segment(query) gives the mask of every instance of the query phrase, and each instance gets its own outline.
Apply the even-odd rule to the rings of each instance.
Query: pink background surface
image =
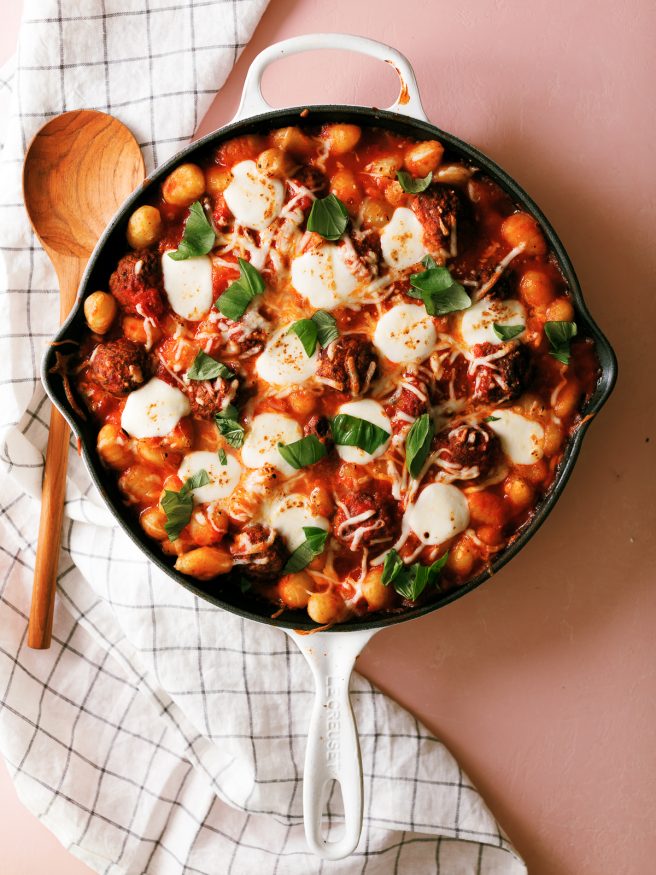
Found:
[[[655,14],[653,3],[580,0],[558,4],[544,0],[464,0],[457,4],[380,0],[273,0],[254,37],[201,127],[202,134],[227,121],[234,112],[248,63],[265,44],[299,33],[342,29],[380,39],[398,47],[414,64],[428,115],[435,123],[480,147],[512,174],[543,207],[570,252],[592,311],[616,348],[622,373],[615,394],[590,430],[573,477],[555,511],[526,549],[491,583],[434,615],[378,634],[359,662],[360,670],[416,714],[450,745],[527,861],[531,875],[611,875],[653,871],[656,848],[653,812],[656,801],[656,710],[654,454],[654,226],[653,103]],[[337,53],[324,53],[281,61],[265,79],[265,94],[277,105],[316,102],[390,103],[395,95],[395,76],[375,62]],[[3,875],[48,871],[52,875],[88,873],[19,805],[4,769],[0,766],[1,866]],[[19,11],[4,9],[0,46],[4,58],[13,51]]]

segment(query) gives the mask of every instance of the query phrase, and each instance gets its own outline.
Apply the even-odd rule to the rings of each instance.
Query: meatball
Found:
[[[379,271],[379,266],[382,260],[382,251],[380,237],[378,233],[372,229],[367,230],[353,230],[350,235],[352,244],[358,259],[362,266],[369,276],[376,277]]]
[[[444,249],[450,249],[451,235],[462,216],[463,208],[461,200],[458,194],[453,188],[443,185],[436,184],[430,186],[427,190],[416,197],[412,204],[412,208],[423,226],[424,230],[424,240],[429,250],[435,254]]]
[[[465,358],[460,354],[453,355],[450,350],[434,352],[429,362],[435,378],[435,400],[442,402],[448,400],[452,401],[466,397],[468,393],[468,364]]]
[[[320,195],[326,192],[328,188],[328,180],[324,174],[317,168],[308,165],[304,165],[296,171],[291,181],[308,189],[315,194]]]
[[[394,399],[394,407],[399,410],[416,419],[429,410],[429,392],[425,383],[415,374],[407,373],[403,375],[399,388],[399,392]]]
[[[483,267],[474,278],[478,284],[479,289],[486,288],[485,296],[503,300],[517,296],[517,277],[511,269],[507,269],[500,273],[496,271],[494,267]]]
[[[289,182],[289,200],[293,200],[299,193],[299,189],[306,189],[317,197],[323,197],[328,189],[328,181],[324,174],[316,168],[307,165],[300,168]],[[304,194],[294,203],[303,215],[308,213],[314,200],[314,198],[308,194]]]
[[[184,387],[180,387],[188,399],[192,414],[203,419],[210,419],[218,412],[224,408],[233,400],[239,385],[237,379],[227,380],[220,378],[212,380],[189,381]]]
[[[396,391],[386,406],[386,412],[390,419],[394,430],[399,431],[428,411],[430,406],[429,401],[429,390],[426,384],[416,373],[407,372],[403,375]]]
[[[375,492],[375,484],[371,484],[374,489],[365,491],[347,493],[337,502],[338,506],[333,522],[333,533],[339,541],[355,551],[365,546],[386,542],[394,539],[398,525],[396,504],[389,495],[381,490]]]
[[[510,349],[504,356],[479,364],[475,362],[474,370],[470,364],[468,372],[468,379],[471,389],[471,397],[474,402],[487,404],[513,400],[519,397],[528,385],[531,373],[531,357],[528,348],[523,345],[517,345]],[[498,346],[487,343],[473,346],[472,353],[479,359],[488,356],[499,350]]]
[[[354,396],[365,394],[378,370],[378,361],[373,345],[366,336],[354,334],[338,338],[320,351],[317,375],[324,383],[341,392],[348,392]]]
[[[121,396],[126,395],[144,383],[146,379],[146,368],[147,360],[144,348],[124,338],[120,338],[97,346],[90,360],[90,376],[99,385],[111,394]]]
[[[261,352],[265,347],[268,336],[269,323],[256,311],[247,311],[239,321],[234,321],[222,315],[217,311],[211,314],[206,323],[201,323],[201,328],[211,334],[217,345],[224,355],[229,357],[248,358]]]
[[[438,453],[436,464],[457,479],[473,479],[487,476],[497,464],[500,458],[500,443],[495,433],[484,424],[470,425],[464,423],[438,433],[433,439],[431,450]]]
[[[110,290],[125,313],[145,317],[156,318],[162,315],[165,309],[165,303],[160,289],[161,281],[161,272],[160,257],[156,252],[144,249],[126,255],[119,262],[109,281]]]
[[[304,436],[314,435],[323,444],[329,449],[333,443],[331,435],[330,422],[328,417],[320,415],[313,415],[304,426]]]
[[[236,565],[241,565],[248,576],[264,580],[274,579],[280,575],[288,558],[289,553],[281,537],[271,528],[258,524],[254,524],[247,527],[234,537],[230,550]]]

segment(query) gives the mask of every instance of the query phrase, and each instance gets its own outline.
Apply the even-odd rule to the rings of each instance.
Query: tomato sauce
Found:
[[[204,580],[238,580],[278,606],[307,611],[318,624],[378,611],[395,611],[467,582],[518,536],[553,483],[566,446],[600,374],[593,341],[577,332],[575,308],[556,258],[537,223],[494,182],[434,141],[419,142],[382,129],[330,125],[287,128],[232,140],[171,172],[154,198],[131,217],[125,256],[96,303],[116,317],[102,334],[91,318],[74,384],[98,424],[98,452],[148,536],[156,540],[180,572]],[[156,265],[147,283],[140,273],[150,252],[162,263],[190,237],[190,206],[199,203],[214,242],[209,251],[193,253],[194,262],[208,264],[212,295],[200,318],[184,318],[185,296],[199,294],[205,280],[189,280],[180,294]],[[277,333],[328,309],[339,337],[324,348],[315,346],[316,370],[298,383],[265,380],[261,357],[274,354],[274,367],[286,372],[295,365],[274,350]],[[355,463],[335,438],[335,420],[344,406],[364,399],[374,402],[387,432],[386,450]],[[323,458],[299,469],[284,468],[273,447],[249,450],[259,417],[270,415],[299,440],[315,436],[326,452]],[[328,308],[313,303],[313,287],[296,288],[293,265],[305,256],[312,265],[327,257],[342,259],[357,287]],[[164,433],[148,434],[145,426],[126,428],[131,395],[156,380],[188,411]],[[429,352],[417,359],[389,359],[391,347],[376,326],[389,313],[418,313]],[[309,229],[311,210],[330,196],[344,205],[347,226],[335,239]],[[418,284],[428,274],[471,300],[432,317]],[[205,452],[229,461],[227,470],[185,499],[185,470]],[[247,280],[245,261],[264,285],[237,319],[221,315],[220,298]],[[435,484],[451,509],[435,505],[449,536],[441,540],[416,522],[422,493]],[[246,190],[260,192],[244,202],[244,216],[258,210],[256,197],[273,199],[274,217],[240,220],[235,169],[250,161]],[[118,374],[127,373],[125,391],[111,395],[93,370],[98,346],[110,347]],[[421,471],[410,472],[408,440],[419,423],[432,430],[422,446],[427,458]],[[141,373],[128,353],[112,346],[121,337],[148,353],[147,373]],[[190,376],[204,355],[231,372],[202,380]],[[310,549],[300,519],[328,534]],[[403,255],[417,244],[432,261],[402,264]],[[337,274],[320,273],[318,298],[337,286]],[[422,589],[417,568],[445,561]],[[571,334],[558,348],[547,333],[550,325]],[[467,311],[479,307],[481,321],[466,328]],[[390,579],[394,556],[403,569]]]

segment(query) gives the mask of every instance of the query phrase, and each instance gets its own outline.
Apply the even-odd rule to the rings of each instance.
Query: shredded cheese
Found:
[[[474,300],[480,300],[493,286],[509,264],[524,251],[525,247],[524,242],[511,250],[496,266],[487,282],[477,289],[474,295]]]

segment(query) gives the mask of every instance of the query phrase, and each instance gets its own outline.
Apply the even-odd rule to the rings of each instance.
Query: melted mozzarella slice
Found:
[[[523,465],[533,464],[541,459],[543,455],[544,429],[540,424],[510,410],[501,409],[493,411],[492,415],[497,418],[494,422],[489,420],[488,425],[499,437],[503,451],[513,463]]]
[[[516,300],[509,300],[503,301],[483,299],[464,311],[462,315],[460,329],[463,341],[470,347],[478,344],[489,343],[497,346],[504,342],[496,333],[493,327],[495,323],[506,326],[526,325],[526,313],[522,304]],[[522,334],[518,334],[516,339],[522,338]]]
[[[224,192],[225,199],[238,224],[257,231],[265,230],[278,216],[282,207],[284,195],[284,186],[280,180],[267,176],[260,172],[254,160],[245,160],[232,167],[233,178]]]
[[[309,498],[301,494],[291,494],[282,497],[274,503],[268,513],[268,522],[282,537],[291,552],[307,539],[303,531],[303,527],[316,527],[328,530],[330,526],[328,520],[324,517],[315,515],[311,512]]]
[[[373,454],[368,453],[358,447],[337,445],[336,450],[340,458],[346,462],[365,465],[384,454],[389,445],[391,437],[391,424],[382,407],[378,402],[370,399],[364,399],[343,404],[338,408],[337,413],[344,413],[368,421],[390,433],[390,439],[375,450]]]
[[[423,227],[413,211],[405,207],[398,207],[394,212],[390,221],[383,229],[381,233],[381,244],[384,260],[390,267],[399,270],[403,270],[417,264],[427,252],[423,240]]]
[[[301,439],[303,435],[301,427],[294,419],[278,413],[264,413],[254,417],[242,447],[242,461],[248,468],[260,468],[267,464],[272,465],[282,472],[289,476],[296,470],[284,460],[278,450],[278,443],[287,444]]]
[[[344,303],[359,284],[346,264],[340,247],[327,243],[315,249],[310,250],[292,261],[291,268],[291,277],[293,286],[314,308],[331,309]]]
[[[129,434],[138,439],[164,436],[170,433],[182,417],[190,414],[190,406],[186,397],[180,390],[157,378],[153,378],[147,384],[129,394],[121,418],[121,426]]]
[[[198,321],[209,312],[213,301],[212,264],[210,257],[206,255],[191,258],[179,261],[172,259],[166,251],[162,257],[163,284],[171,307],[175,313],[185,319]]]
[[[315,372],[318,355],[316,349],[311,358],[307,356],[300,338],[293,332],[289,333],[289,326],[284,326],[272,336],[263,352],[257,359],[256,368],[259,376],[267,382],[279,386],[287,386],[301,383],[310,378]]]
[[[401,363],[425,360],[433,350],[437,339],[437,334],[433,320],[427,313],[423,305],[400,304],[393,307],[383,315],[377,324],[373,339],[375,345],[383,355],[394,362]]]
[[[457,487],[447,484],[433,483],[425,487],[414,504],[409,507],[404,515],[404,521],[423,543],[429,545],[441,544],[467,528],[470,517],[467,499]]]
[[[222,466],[217,453],[208,451],[196,451],[185,455],[177,474],[183,483],[194,474],[202,470],[206,470],[211,483],[193,490],[193,497],[194,503],[207,503],[228,497],[232,494],[240,479],[242,471],[242,467],[233,455],[226,454],[226,464]]]

